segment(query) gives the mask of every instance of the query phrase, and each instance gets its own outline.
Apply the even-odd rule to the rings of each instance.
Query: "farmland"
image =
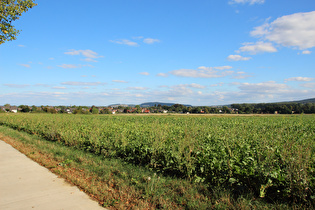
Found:
[[[160,174],[189,180],[193,183],[202,184],[209,187],[226,187],[239,194],[246,192],[251,192],[257,197],[268,200],[284,200],[291,202],[314,204],[315,194],[315,115],[291,115],[273,116],[269,115],[245,116],[230,115],[226,116],[200,115],[115,115],[102,116],[88,115],[17,114],[0,114],[0,125],[6,126],[35,135],[40,136],[48,140],[61,142],[68,146],[82,150],[108,158],[118,158],[130,163],[143,166]]]

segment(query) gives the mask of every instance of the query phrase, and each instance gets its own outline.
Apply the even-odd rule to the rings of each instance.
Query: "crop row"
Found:
[[[202,182],[211,187],[219,186],[226,186],[238,192],[245,191],[250,191],[261,197],[269,197],[305,201],[314,200],[315,180],[315,115],[283,116],[248,116],[244,117],[238,116],[233,117],[193,116],[173,116],[169,115],[161,116],[93,116],[34,114],[0,114],[0,124],[45,137],[46,139],[60,141],[69,146],[85,150],[108,157],[118,157],[132,163],[142,165],[164,174],[188,178],[195,182]]]

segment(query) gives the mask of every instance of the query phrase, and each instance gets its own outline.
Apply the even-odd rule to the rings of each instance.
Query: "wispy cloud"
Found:
[[[69,82],[65,82],[59,83],[63,85],[78,86],[96,86],[105,85],[108,83],[98,82],[81,82],[71,81],[67,81]]]
[[[148,72],[140,72],[139,74],[147,76],[150,75]]]
[[[134,46],[139,46],[138,43],[131,41],[127,39],[118,39],[116,40],[110,40],[110,42],[123,45]]]
[[[230,55],[226,58],[230,61],[246,61],[251,59],[251,57],[244,57],[240,55]]]
[[[164,73],[159,73],[155,76],[162,77],[168,77],[168,74]]]
[[[67,69],[69,68],[70,69],[78,68],[87,67],[95,67],[91,65],[84,65],[78,64],[80,65],[70,64],[63,64],[61,65],[56,65],[59,67]]]
[[[147,44],[152,44],[158,42],[160,42],[160,40],[151,38],[146,38],[142,41]]]
[[[35,85],[35,86],[44,87],[50,87],[50,85],[38,83],[36,84]]]
[[[262,25],[255,28],[251,33],[252,36],[261,38],[281,45],[287,47],[292,47],[297,48],[301,50],[311,48],[315,46],[315,11],[310,12],[302,13],[297,13],[290,15],[283,16],[278,18],[274,21],[270,23],[266,23]]]
[[[24,45],[18,45],[18,47],[27,47]]]
[[[62,86],[56,86],[52,87],[52,89],[68,89],[66,87]]]
[[[221,83],[218,83],[210,85],[210,87],[214,87],[223,86],[224,84],[224,82],[219,82]]]
[[[32,67],[28,64],[19,64],[19,65],[24,67],[28,68]]]
[[[112,80],[112,82],[119,83],[129,83],[127,81],[121,80]]]
[[[303,52],[302,50],[302,54],[311,54],[312,52],[308,50],[304,50]]]
[[[150,88],[144,87],[129,87],[126,89],[131,90],[147,90]]]
[[[28,84],[5,84],[3,85],[8,87],[15,88],[23,88],[31,86]]]
[[[305,77],[292,77],[284,80],[285,82],[294,81],[303,82],[307,82],[315,80],[315,78]]]
[[[185,85],[185,86],[198,89],[205,89],[206,87],[202,85],[194,83],[189,84]]]
[[[238,72],[234,73],[235,74],[231,77],[234,79],[245,79],[249,77],[251,77],[253,76],[249,75],[244,72],[240,72],[242,71]]]
[[[267,81],[269,82],[253,83],[241,83],[240,87],[239,85],[239,89],[240,89],[247,92],[256,93],[272,93],[276,91],[274,90],[281,91],[286,91],[289,87],[285,84],[277,83],[274,81]]]
[[[175,76],[185,77],[200,78],[215,78],[224,77],[232,74],[235,71],[225,71],[232,68],[231,66],[226,66],[212,67],[208,67],[202,66],[197,69],[198,70],[192,69],[182,69],[170,71],[169,73]]]
[[[115,40],[110,40],[110,42],[123,45],[134,46],[139,46],[139,43],[138,43],[134,41],[132,41],[128,39],[117,39]],[[138,36],[136,37],[132,37],[132,39],[137,40],[138,40],[138,42],[141,40],[144,42],[142,43],[148,44],[152,44],[160,42],[160,40],[159,39],[149,38],[145,38],[142,36]]]
[[[256,4],[262,4],[266,1],[264,0],[230,0],[229,3],[232,4],[243,4],[247,3],[251,5]]]
[[[94,59],[100,58],[105,56],[97,55],[99,54],[93,51],[88,49],[86,50],[77,50],[71,49],[73,50],[69,50],[69,51],[64,53],[64,54],[71,55],[82,55],[86,58],[81,60],[83,60],[89,62],[98,62]]]
[[[311,88],[311,89],[315,89],[315,83],[304,83],[299,85],[302,87]]]
[[[239,48],[238,52],[249,52],[250,54],[254,54],[268,52],[270,53],[277,52],[277,49],[271,44],[273,43],[268,43],[260,41],[259,42],[253,43],[243,43],[244,46]]]

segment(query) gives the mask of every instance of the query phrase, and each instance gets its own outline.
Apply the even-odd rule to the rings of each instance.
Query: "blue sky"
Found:
[[[0,45],[0,104],[29,105],[90,105],[104,106],[115,103],[128,104],[137,104],[153,101],[200,105],[218,105],[234,103],[253,103],[297,100],[315,97],[315,0],[200,0],[193,1],[181,0],[96,0],[91,1],[73,0],[56,0],[52,1],[36,0],[37,6],[25,13],[14,24],[21,32],[17,39]]]

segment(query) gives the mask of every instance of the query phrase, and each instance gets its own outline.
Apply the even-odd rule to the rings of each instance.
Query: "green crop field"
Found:
[[[120,158],[128,162],[144,166],[162,174],[188,179],[192,182],[203,183],[207,187],[223,186],[238,192],[253,192],[257,197],[300,202],[315,203],[315,115],[278,115],[238,116],[232,115],[224,116],[202,115],[197,116],[189,115],[87,115],[19,114],[0,114],[0,125],[6,126],[33,134],[41,136],[49,140],[62,142],[67,145],[107,157]]]

